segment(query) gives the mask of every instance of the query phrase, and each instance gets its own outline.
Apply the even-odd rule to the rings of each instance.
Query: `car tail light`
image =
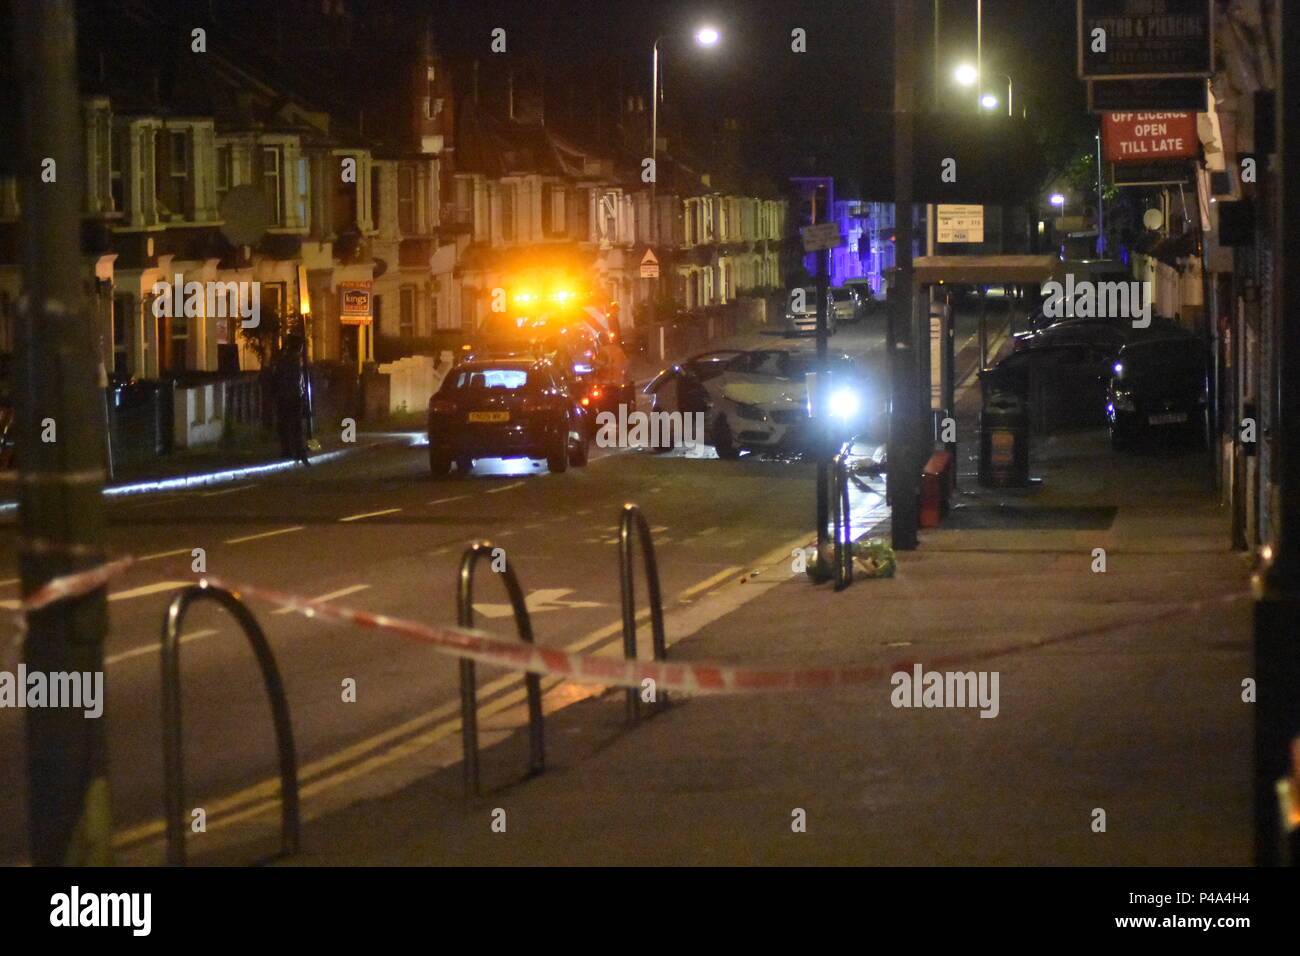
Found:
[[[547,401],[541,396],[526,396],[522,398],[521,410],[526,413],[547,411]]]
[[[450,414],[456,411],[456,405],[454,401],[447,399],[439,399],[435,398],[430,402],[429,411],[435,414]]]

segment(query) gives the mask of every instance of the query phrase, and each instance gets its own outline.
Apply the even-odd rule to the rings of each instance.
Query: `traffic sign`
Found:
[[[640,276],[643,278],[658,278],[660,274],[659,263],[652,250],[647,248],[640,264]]]
[[[811,252],[831,249],[844,244],[844,240],[839,231],[839,225],[837,221],[830,221],[800,228],[805,252]]]

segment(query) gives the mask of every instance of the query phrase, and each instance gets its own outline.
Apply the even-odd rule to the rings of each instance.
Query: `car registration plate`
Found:
[[[511,414],[507,411],[481,411],[468,413],[468,422],[486,422],[490,423],[501,422],[508,422]]]
[[[1148,420],[1150,425],[1161,425],[1168,424],[1183,423],[1187,421],[1188,417],[1186,413],[1167,413],[1163,414],[1151,415]]]

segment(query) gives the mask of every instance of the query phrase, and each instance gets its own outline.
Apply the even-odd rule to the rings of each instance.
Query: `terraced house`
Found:
[[[268,364],[289,331],[306,336],[309,361],[353,401],[366,364],[422,354],[431,363],[487,318],[493,291],[515,280],[521,269],[556,264],[579,276],[595,300],[644,313],[653,299],[674,299],[687,309],[724,304],[751,290],[779,284],[777,248],[785,232],[784,201],[714,189],[708,174],[661,155],[667,176],[655,200],[639,172],[645,137],[645,102],[628,97],[626,110],[597,131],[547,122],[547,78],[524,63],[482,79],[476,63],[456,71],[437,54],[436,18],[424,7],[400,3],[367,7],[363,29],[350,3],[289,1],[274,8],[232,0],[214,0],[200,38],[172,6],[138,0],[84,3],[80,47],[85,133],[85,280],[93,299],[102,364],[110,381],[158,383],[154,429],[159,443],[208,441],[224,413],[251,422],[259,417],[256,372]],[[0,168],[0,353],[13,351],[13,304],[20,292],[16,171]],[[662,279],[642,278],[640,261],[650,249],[663,263]],[[168,289],[175,283],[204,292],[178,308]],[[352,47],[359,35],[386,52],[375,59]],[[255,323],[239,313],[254,288],[259,309]]]

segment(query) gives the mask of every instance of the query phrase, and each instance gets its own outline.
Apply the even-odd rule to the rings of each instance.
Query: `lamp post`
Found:
[[[660,87],[659,43],[673,35],[661,35],[655,38],[652,48],[652,106],[651,155],[653,175],[651,182],[651,220],[655,227],[651,231],[657,240],[657,221],[656,208],[658,171],[657,166],[657,148],[658,138],[657,133]],[[699,46],[710,47],[714,46],[720,41],[720,35],[717,29],[707,26],[699,28],[693,36]]]

